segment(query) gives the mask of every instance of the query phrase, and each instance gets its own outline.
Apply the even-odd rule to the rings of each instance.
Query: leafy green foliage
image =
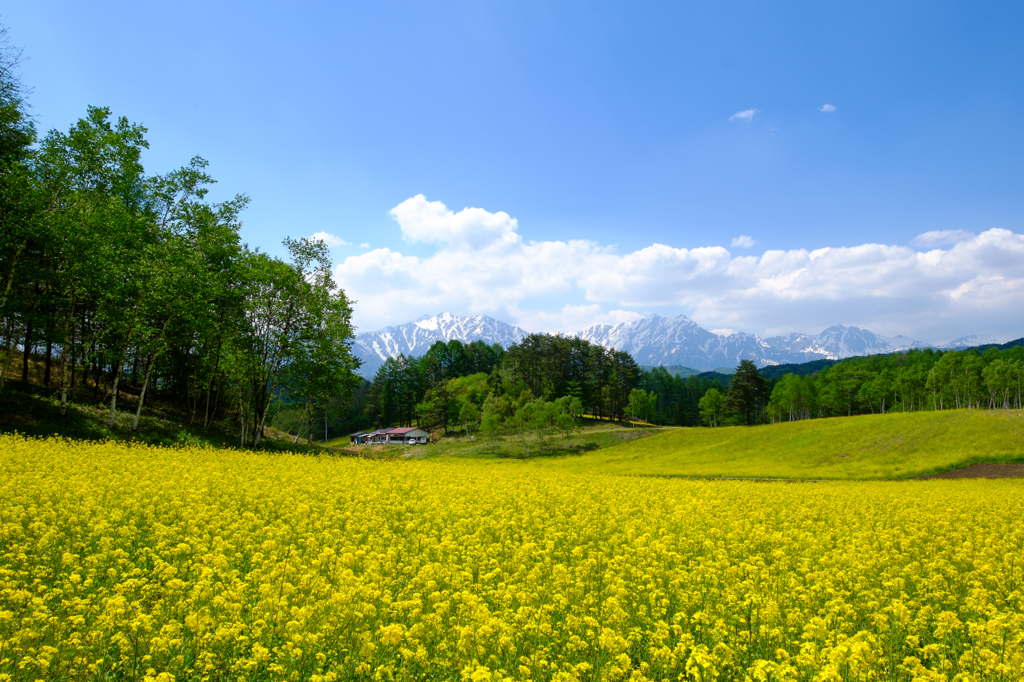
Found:
[[[729,408],[742,417],[747,425],[753,425],[767,398],[766,383],[759,373],[755,364],[749,360],[742,360],[734,373],[727,392],[726,399]]]
[[[701,397],[698,403],[701,419],[704,424],[711,427],[716,427],[720,425],[725,414],[726,402],[725,396],[715,388],[711,388]]]
[[[402,355],[386,361],[375,376],[365,409],[377,425],[421,425],[446,432],[454,426],[467,431],[480,425],[486,430],[485,418],[505,425],[527,403],[537,399],[551,404],[564,397],[576,398],[580,407],[578,413],[604,418],[622,419],[628,411],[631,391],[637,390],[642,372],[629,354],[606,349],[581,339],[539,334],[532,335],[505,351],[496,345],[489,346],[479,341],[467,344],[454,340],[447,342],[438,341],[419,360]],[[645,418],[653,414],[654,396],[646,399],[640,408]],[[519,421],[526,425],[530,420],[524,417]]]
[[[811,376],[785,375],[774,384],[766,415],[768,421],[790,421],[820,417],[962,409],[1020,409],[1024,379],[1024,348],[1016,345],[1005,348],[972,349],[964,351],[913,350],[905,353],[847,359]]]
[[[205,200],[212,182],[201,157],[166,175],[147,175],[140,159],[148,146],[145,128],[95,106],[66,132],[51,131],[33,148],[34,130],[26,117],[21,87],[12,74],[18,56],[0,49],[0,263],[0,391],[8,383],[16,356],[22,361],[20,389],[28,389],[29,369],[45,348],[43,390],[57,397],[62,415],[76,400],[105,405],[108,432],[124,426],[118,416],[119,398],[135,402],[130,430],[138,429],[145,403],[158,397],[204,429],[236,427],[243,446],[259,447],[275,399],[307,422],[347,399],[359,382],[354,373],[358,363],[351,352],[351,305],[332,279],[325,245],[307,240],[284,240],[291,259],[286,262],[249,249],[239,240],[240,214],[249,200],[243,195],[215,204]]]

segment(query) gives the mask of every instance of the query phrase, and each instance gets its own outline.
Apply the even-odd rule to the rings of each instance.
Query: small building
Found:
[[[390,429],[379,429],[366,435],[366,443],[375,444],[383,444],[388,442],[387,436]]]
[[[413,444],[426,444],[429,440],[429,433],[421,428],[415,427],[402,427],[400,428],[392,428],[387,430],[387,442],[412,445]]]
[[[349,435],[353,444],[425,444],[429,442],[429,432],[417,427],[392,427],[381,429],[368,433],[361,432]]]

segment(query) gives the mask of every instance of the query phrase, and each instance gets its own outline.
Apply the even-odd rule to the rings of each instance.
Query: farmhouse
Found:
[[[394,427],[368,432],[357,432],[350,435],[351,443],[355,445],[362,444],[426,444],[430,438],[428,432],[418,427]]]
[[[421,428],[415,427],[404,427],[398,428],[387,429],[388,443],[419,444],[427,444],[429,437],[429,433]]]

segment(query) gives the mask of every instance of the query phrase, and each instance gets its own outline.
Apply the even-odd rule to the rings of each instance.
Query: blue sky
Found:
[[[435,312],[486,313],[535,329],[563,330],[645,314],[687,314],[707,327],[758,332],[814,331],[838,322],[936,342],[967,334],[1024,335],[1024,315],[1013,302],[1024,290],[1019,258],[1024,224],[1024,3],[585,3],[581,2],[285,3],[90,3],[37,1],[5,7],[0,16],[14,44],[26,47],[25,78],[40,128],[67,128],[92,103],[150,127],[149,171],[167,171],[197,153],[209,159],[221,197],[243,191],[252,197],[242,231],[249,244],[277,253],[282,237],[330,233],[349,243],[333,248],[340,280],[358,301],[355,320],[366,330]],[[434,234],[396,208],[420,194],[458,214],[466,206],[515,220],[493,234],[518,238],[519,255],[453,240],[450,228]],[[554,254],[548,286],[537,286],[538,272],[508,265],[518,259],[544,263],[528,244],[572,244],[577,239],[592,245]],[[483,263],[488,269],[461,281],[450,272]],[[829,270],[813,273],[810,262],[830,261]],[[798,256],[831,248],[826,259]]]

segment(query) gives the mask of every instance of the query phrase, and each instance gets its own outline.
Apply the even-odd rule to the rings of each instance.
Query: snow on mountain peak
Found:
[[[885,337],[857,327],[833,325],[816,334],[791,333],[786,335],[766,338],[744,332],[716,333],[705,329],[684,315],[668,318],[656,314],[630,322],[615,324],[596,324],[572,335],[605,347],[627,352],[643,365],[681,365],[704,371],[737,365],[740,360],[749,359],[762,366],[901,351],[926,345],[905,337]],[[525,338],[529,333],[521,328],[484,315],[460,316],[445,312],[432,316],[426,315],[413,322],[359,334],[355,340],[354,351],[363,361],[363,374],[371,377],[385,360],[399,355],[422,356],[434,342],[456,339],[468,343],[479,340],[508,347]],[[967,337],[954,341],[964,347],[968,341],[987,337]]]
[[[354,352],[363,362],[360,372],[365,376],[372,376],[387,358],[396,358],[401,354],[415,357],[422,356],[437,340],[446,342],[456,339],[464,343],[481,340],[489,344],[497,343],[506,348],[526,337],[528,333],[521,328],[486,316],[457,316],[447,311],[433,316],[426,315],[413,322],[358,334],[353,345]]]
[[[998,337],[989,335],[970,335],[955,339],[941,347],[948,348],[960,348],[973,347],[981,345],[998,344],[1002,342]]]

